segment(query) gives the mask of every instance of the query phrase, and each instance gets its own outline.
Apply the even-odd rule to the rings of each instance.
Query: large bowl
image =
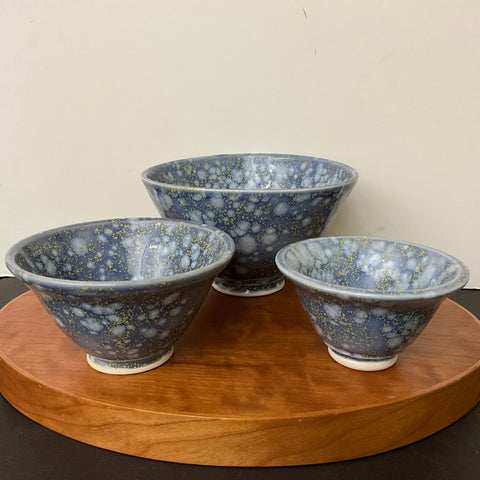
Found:
[[[326,344],[332,358],[343,365],[358,370],[381,370],[392,366],[396,361],[399,353],[419,335],[431,318],[444,298],[462,288],[468,282],[469,272],[465,265],[455,258],[432,248],[405,242],[363,237],[325,237],[305,241],[286,246],[278,252],[276,259],[278,267],[295,285],[302,304],[316,330]]]
[[[88,363],[98,371],[116,374],[139,373],[159,366],[171,357],[174,344],[184,333],[199,309],[215,277],[228,263],[233,255],[234,245],[232,239],[220,230],[180,220],[158,219],[113,219],[69,226],[47,231],[22,240],[10,248],[6,255],[6,264],[12,273],[30,287],[63,332],[86,352]]]
[[[143,172],[142,179],[151,198],[162,216],[189,220],[217,227],[230,235],[235,241],[235,254],[229,265],[215,280],[214,287],[224,293],[241,296],[255,296],[273,293],[281,289],[284,284],[283,276],[275,266],[275,254],[284,245],[307,238],[319,236],[356,183],[358,176],[355,170],[343,164],[323,159],[303,156],[274,154],[244,154],[240,155],[218,155],[173,161],[154,166]]]

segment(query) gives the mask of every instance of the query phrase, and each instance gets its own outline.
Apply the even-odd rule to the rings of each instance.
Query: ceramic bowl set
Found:
[[[77,224],[44,232],[20,241],[8,250],[6,257],[7,267],[35,293],[61,330],[87,353],[88,363],[98,371],[116,374],[138,373],[160,366],[171,357],[175,342],[182,336],[197,313],[211,285],[222,293],[245,297],[273,294],[284,286],[284,276],[294,283],[303,306],[313,325],[324,341],[332,358],[347,367],[362,370],[381,370],[394,364],[400,351],[418,336],[445,297],[462,288],[468,282],[468,270],[459,260],[433,249],[408,243],[361,237],[321,237],[322,233],[356,183],[358,175],[351,167],[328,160],[303,156],[272,154],[245,154],[209,156],[163,163],[144,171],[142,180],[162,218],[118,219]]]

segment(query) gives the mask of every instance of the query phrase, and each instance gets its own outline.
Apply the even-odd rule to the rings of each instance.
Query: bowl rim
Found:
[[[469,269],[462,261],[451,255],[432,247],[412,242],[401,240],[395,240],[377,237],[365,236],[323,236],[304,240],[287,245],[278,251],[275,258],[276,265],[285,276],[298,285],[341,297],[349,297],[382,301],[383,300],[390,301],[399,300],[403,301],[428,299],[446,296],[462,288],[469,281]],[[453,279],[444,284],[427,288],[412,290],[398,290],[388,293],[373,289],[367,289],[352,287],[343,287],[336,284],[312,278],[293,269],[287,263],[285,257],[287,253],[297,245],[327,241],[331,239],[336,240],[361,240],[376,241],[415,247],[423,249],[449,259],[457,266],[457,272]]]
[[[357,171],[352,167],[343,163],[325,158],[305,155],[273,153],[239,153],[208,155],[178,159],[153,165],[142,172],[141,177],[145,185],[160,186],[175,190],[232,194],[280,194],[303,193],[323,191],[350,185],[354,185],[358,181],[359,175]],[[226,159],[236,157],[247,157],[250,156],[282,158],[287,158],[297,160],[322,161],[339,167],[350,173],[350,179],[330,185],[302,188],[273,188],[269,189],[261,188],[250,189],[228,188],[214,188],[202,187],[191,185],[184,185],[154,180],[148,176],[157,169],[165,166],[188,161],[198,162],[202,160],[215,159]]]
[[[226,266],[233,256],[235,248],[233,239],[226,233],[218,228],[190,221],[180,219],[156,217],[125,217],[123,218],[113,218],[89,221],[66,225],[46,230],[26,237],[18,241],[7,250],[5,257],[6,266],[13,274],[25,283],[41,289],[56,289],[60,288],[75,291],[97,291],[112,290],[120,292],[129,291],[133,289],[170,288],[193,276],[197,280],[201,280],[217,270],[221,270],[222,266]],[[133,221],[147,224],[165,223],[176,224],[185,224],[216,235],[225,243],[226,249],[224,254],[212,263],[187,272],[148,279],[114,281],[110,280],[100,281],[74,280],[62,278],[50,277],[32,272],[19,266],[15,258],[22,248],[35,241],[62,231],[78,228],[91,228],[102,225],[107,226],[117,222],[127,223]]]

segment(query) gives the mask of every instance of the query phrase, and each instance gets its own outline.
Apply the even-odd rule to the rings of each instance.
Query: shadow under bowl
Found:
[[[6,255],[7,268],[34,292],[63,333],[86,352],[89,365],[102,372],[114,374],[140,373],[165,363],[172,355],[175,342],[181,337],[198,311],[215,277],[228,263],[233,255],[234,245],[232,239],[218,229],[179,220],[151,218],[128,218],[97,221],[67,226],[40,233],[20,241],[10,248]]]
[[[466,266],[456,258],[429,247],[405,242],[366,237],[326,237],[302,241],[286,246],[277,253],[276,262],[283,274],[294,283],[303,307],[315,329],[328,347],[329,353],[334,360],[350,368],[367,371],[383,370],[395,364],[399,353],[408,345],[415,340],[431,319],[443,299],[460,289],[468,282],[469,272]]]
[[[142,180],[154,204],[163,217],[180,218],[216,227],[229,234],[235,240],[235,254],[227,267],[215,280],[214,287],[224,293],[239,296],[256,296],[272,294],[284,286],[283,276],[275,264],[275,256],[279,249],[290,243],[320,235],[331,221],[339,207],[353,188],[358,178],[357,172],[347,165],[320,158],[294,155],[249,153],[245,154],[216,155],[172,161],[154,166],[143,172]]]

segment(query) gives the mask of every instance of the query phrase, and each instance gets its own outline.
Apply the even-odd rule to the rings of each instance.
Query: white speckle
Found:
[[[387,310],[383,308],[376,308],[372,310],[372,313],[377,316],[382,316],[387,314]]]
[[[160,313],[160,310],[157,308],[151,311],[150,311],[148,315],[149,319],[154,319],[158,317]]]
[[[274,213],[278,216],[282,216],[286,214],[288,211],[288,205],[284,202],[280,202],[282,203],[277,204],[274,209]]]
[[[87,320],[82,320],[80,323],[85,327],[92,333],[97,333],[103,329],[103,325],[95,321],[95,319],[89,318],[85,319]]]
[[[111,236],[113,233],[113,231],[109,228],[105,228],[104,231],[105,235]]]
[[[301,222],[303,226],[308,226],[311,222],[312,221],[311,217],[306,217],[301,221],[303,222]]]
[[[366,319],[365,317],[360,316],[356,315],[354,318],[355,323],[359,324],[359,325],[364,323]]]
[[[188,269],[188,268],[190,265],[190,259],[188,255],[183,255],[180,261],[180,266],[184,269]]]
[[[87,243],[85,239],[78,237],[76,237],[72,239],[71,244],[72,249],[74,253],[80,256],[82,256],[86,254],[88,250]]]
[[[237,247],[239,252],[247,254],[253,253],[256,250],[257,246],[255,239],[251,236],[250,235],[246,235],[242,237],[238,240],[238,242]]]
[[[173,202],[169,195],[165,194],[161,194],[156,198],[158,198],[158,202],[161,209],[165,211],[165,210],[169,210],[172,206]]]
[[[182,307],[178,306],[171,310],[169,315],[172,316],[176,316],[180,314],[182,310]]]
[[[246,234],[247,234],[248,231],[250,227],[250,223],[249,222],[241,221],[243,222],[239,222],[235,231],[236,234],[240,237]]]
[[[48,274],[53,275],[55,274],[57,270],[55,265],[54,262],[44,255],[43,256],[42,254],[41,259],[43,262],[46,270]]]
[[[166,331],[161,332],[159,336],[159,337],[163,339],[168,337],[170,335],[170,331],[168,330],[164,330]]]
[[[262,236],[262,242],[266,245],[272,245],[278,238],[278,237],[273,229],[268,229],[266,233]]]
[[[54,319],[57,324],[62,328],[66,327],[65,326],[62,320],[56,316],[54,316]]]
[[[325,311],[330,318],[334,319],[338,318],[341,314],[342,310],[341,306],[333,304],[324,304],[323,307]]]
[[[74,307],[73,309],[72,307],[72,312],[75,316],[83,318],[85,315],[84,311],[83,310],[76,307]]]
[[[391,348],[395,348],[399,346],[400,346],[403,341],[403,337],[397,336],[395,336],[388,340],[387,345]]]
[[[124,334],[126,330],[126,327],[123,325],[115,325],[117,326],[113,326],[110,330],[111,334],[115,336],[119,336]]]
[[[144,327],[146,328],[142,328],[140,331],[143,336],[147,338],[150,338],[156,335],[157,331],[155,328],[149,327]]]
[[[106,242],[107,241],[107,237],[105,235],[101,234],[100,233],[97,237],[98,241],[102,242]]]
[[[298,194],[294,197],[294,201],[298,203],[304,202],[309,199],[311,195],[309,193],[305,193],[303,194]]]
[[[188,234],[184,236],[183,241],[183,245],[186,249],[192,242],[192,236],[189,234]]]
[[[179,296],[180,294],[179,292],[175,292],[170,294],[161,300],[163,305],[168,305],[175,301]]]
[[[202,222],[202,215],[200,211],[196,210],[190,213],[190,220],[195,222],[200,223]]]
[[[87,264],[87,268],[92,269],[96,268],[95,267],[95,266],[94,262],[90,261]]]
[[[222,208],[224,204],[223,198],[219,195],[214,195],[216,196],[212,196],[211,201],[211,205],[216,208]]]

